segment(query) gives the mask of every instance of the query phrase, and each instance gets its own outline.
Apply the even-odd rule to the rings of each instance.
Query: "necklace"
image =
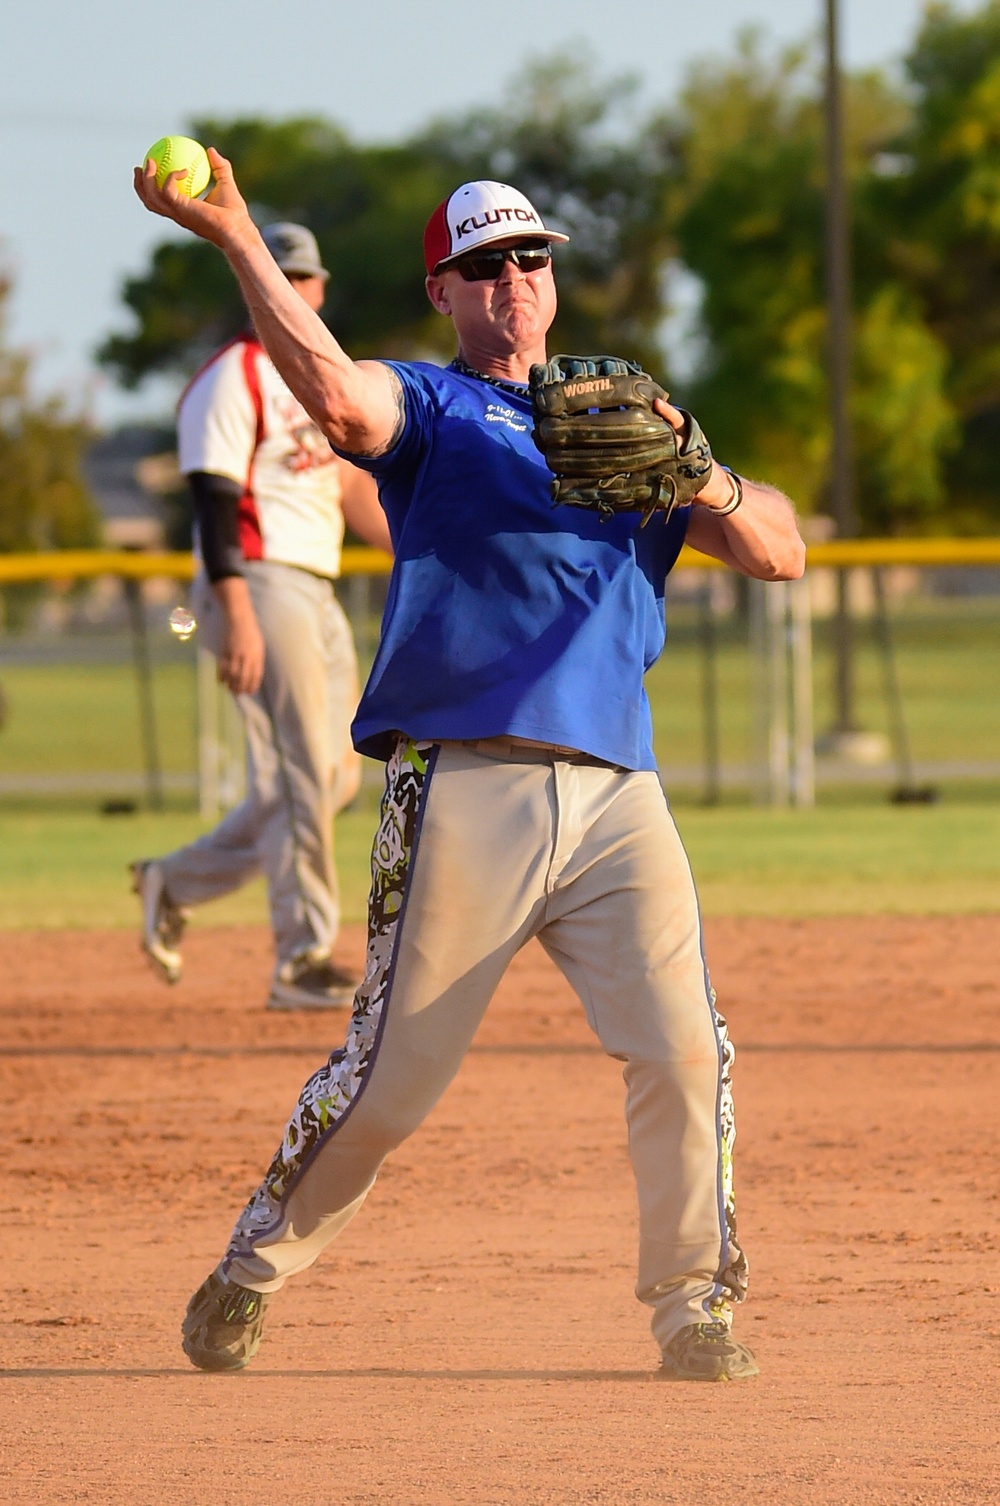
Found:
[[[470,377],[522,397],[526,394],[528,383],[516,383],[493,377],[483,373],[472,367],[458,355],[450,362],[450,368],[465,376]]]

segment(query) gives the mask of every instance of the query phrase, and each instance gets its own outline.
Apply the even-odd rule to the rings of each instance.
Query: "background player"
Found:
[[[194,586],[194,609],[205,645],[217,655],[219,678],[236,696],[246,735],[248,795],[209,834],[164,857],[133,864],[134,884],[143,906],[143,945],[156,971],[169,982],[177,982],[183,968],[178,943],[189,908],[234,890],[261,872],[265,874],[277,960],[268,1004],[274,1008],[332,1007],[349,1005],[357,981],[331,959],[340,919],[333,847],[333,815],[358,793],[361,760],[351,746],[349,728],[358,697],[357,663],[349,624],[334,594],[345,519],[364,540],[387,550],[392,546],[372,478],[335,456],[328,442],[280,377],[252,328],[217,351],[188,384],[178,408],[179,465],[191,488],[202,571]],[[283,222],[265,227],[262,241],[304,306],[316,313],[323,304],[326,278],[313,233],[303,226]]]
[[[542,361],[556,303],[549,244],[554,238],[526,198],[502,183],[466,183],[431,216],[425,243],[429,298],[455,325],[460,355],[446,370],[420,363],[353,362],[277,277],[224,159],[211,156],[217,185],[205,203],[156,187],[151,163],[135,177],[145,204],[212,240],[228,255],[271,357],[332,442],[376,472],[397,553],[379,652],[354,725],[357,746],[389,758],[380,826],[374,847],[367,969],[344,1045],[306,1084],[269,1170],[238,1221],[226,1258],[192,1297],[184,1324],[184,1351],[203,1369],[239,1369],[256,1352],[268,1296],[311,1263],[361,1206],[387,1153],[419,1124],[453,1077],[508,960],[536,935],[576,989],[603,1047],[624,1062],[629,1146],[640,1206],[639,1298],[649,1304],[667,1378],[743,1379],[757,1373],[753,1355],[730,1335],[732,1306],[746,1291],[746,1263],[737,1239],[732,1187],[731,1047],[707,980],[692,876],[656,774],[643,673],[662,648],[664,581],[684,539],[749,575],[772,580],[801,575],[805,554],[788,501],[765,486],[739,485],[715,465],[695,504],[640,526],[636,514],[601,523],[592,513],[551,506],[548,469],[532,443],[532,411],[525,384],[532,365]],[[681,429],[684,416],[664,402],[661,416]]]

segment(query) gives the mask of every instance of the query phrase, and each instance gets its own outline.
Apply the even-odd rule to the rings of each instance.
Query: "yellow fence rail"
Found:
[[[913,566],[981,566],[1000,565],[1000,538],[931,538],[911,539],[889,538],[879,539],[835,540],[812,546],[808,551],[808,564],[815,566],[845,567],[906,565]]]
[[[1000,537],[982,538],[877,538],[836,540],[810,546],[807,550],[807,567],[851,568],[901,565],[923,567],[958,566],[1000,566]],[[718,562],[684,545],[677,563],[683,568],[726,568]]]
[[[190,581],[194,576],[194,557],[184,552],[112,550],[40,550],[35,554],[0,554],[0,586],[43,580],[92,580],[99,575],[119,575],[126,580],[150,580],[155,577]],[[992,539],[835,539],[827,544],[813,544],[809,551],[809,565],[843,569],[867,565],[1000,565],[1000,538]],[[393,566],[388,553],[364,548],[345,548],[341,567],[343,575],[387,575]],[[687,569],[722,569],[719,562],[684,545],[677,563]]]
[[[111,576],[129,579],[171,578],[189,582],[195,574],[194,556],[188,552],[174,552],[107,550],[67,550],[0,555],[0,585],[53,580],[72,580]],[[345,549],[342,560],[342,575],[389,573],[391,558],[380,550],[360,547]]]
[[[0,585],[55,580],[65,581],[111,576],[129,579],[170,578],[190,582],[196,570],[193,556],[187,552],[147,552],[112,550],[72,550],[0,555]],[[1000,566],[1000,537],[953,539],[949,538],[835,540],[808,548],[808,566],[840,568],[902,565],[915,566]],[[378,549],[351,546],[343,551],[342,575],[388,574],[392,559]],[[718,562],[685,546],[677,563],[683,568],[723,568]]]
[[[714,626],[715,605],[704,576],[698,615],[704,743],[704,800],[711,805],[720,799],[724,781],[751,788],[754,798],[778,805],[812,805],[817,775],[813,721],[812,591],[808,580],[772,585],[749,582],[748,644],[753,680],[752,754],[748,764],[723,770],[719,741],[720,687],[716,664],[720,639]],[[925,801],[933,796],[932,765],[913,762],[881,569],[896,566],[923,568],[1000,566],[1000,537],[836,540],[808,548],[807,562],[812,568],[871,570],[875,604],[873,633],[881,664],[895,782],[892,798],[901,802]],[[153,688],[154,666],[141,581],[156,578],[188,583],[197,568],[191,552],[93,550],[0,554],[0,587],[49,582],[59,586],[94,578],[120,578],[127,607],[136,679],[147,805],[162,808],[166,779],[160,759]],[[238,797],[239,743],[229,698],[221,696],[209,652],[200,649],[196,656],[198,696],[198,751],[196,780],[202,814],[212,820],[223,805]],[[371,580],[391,570],[391,558],[379,550],[351,546],[343,551],[342,574],[349,579],[345,599],[363,659],[369,657],[374,621]],[[702,571],[723,569],[720,563],[685,546],[677,564]],[[980,777],[986,765],[961,765],[966,773]]]

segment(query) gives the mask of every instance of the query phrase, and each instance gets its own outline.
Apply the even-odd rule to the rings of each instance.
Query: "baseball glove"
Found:
[[[711,449],[695,418],[684,412],[685,427],[679,434],[652,409],[653,400],[668,396],[636,363],[610,357],[575,357],[558,355],[546,364],[532,365],[529,382],[534,411],[534,441],[553,473],[552,494],[555,503],[595,509],[604,522],[620,512],[643,512],[643,527],[655,511],[670,515],[675,506],[689,502],[708,482],[712,466]]]

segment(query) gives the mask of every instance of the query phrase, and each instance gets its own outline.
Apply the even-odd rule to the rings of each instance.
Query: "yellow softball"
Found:
[[[205,149],[195,140],[179,135],[161,137],[147,152],[144,161],[152,159],[157,167],[156,184],[162,187],[168,175],[178,171],[185,171],[186,177],[177,181],[181,191],[191,197],[197,197],[205,190],[211,180],[211,169]]]

